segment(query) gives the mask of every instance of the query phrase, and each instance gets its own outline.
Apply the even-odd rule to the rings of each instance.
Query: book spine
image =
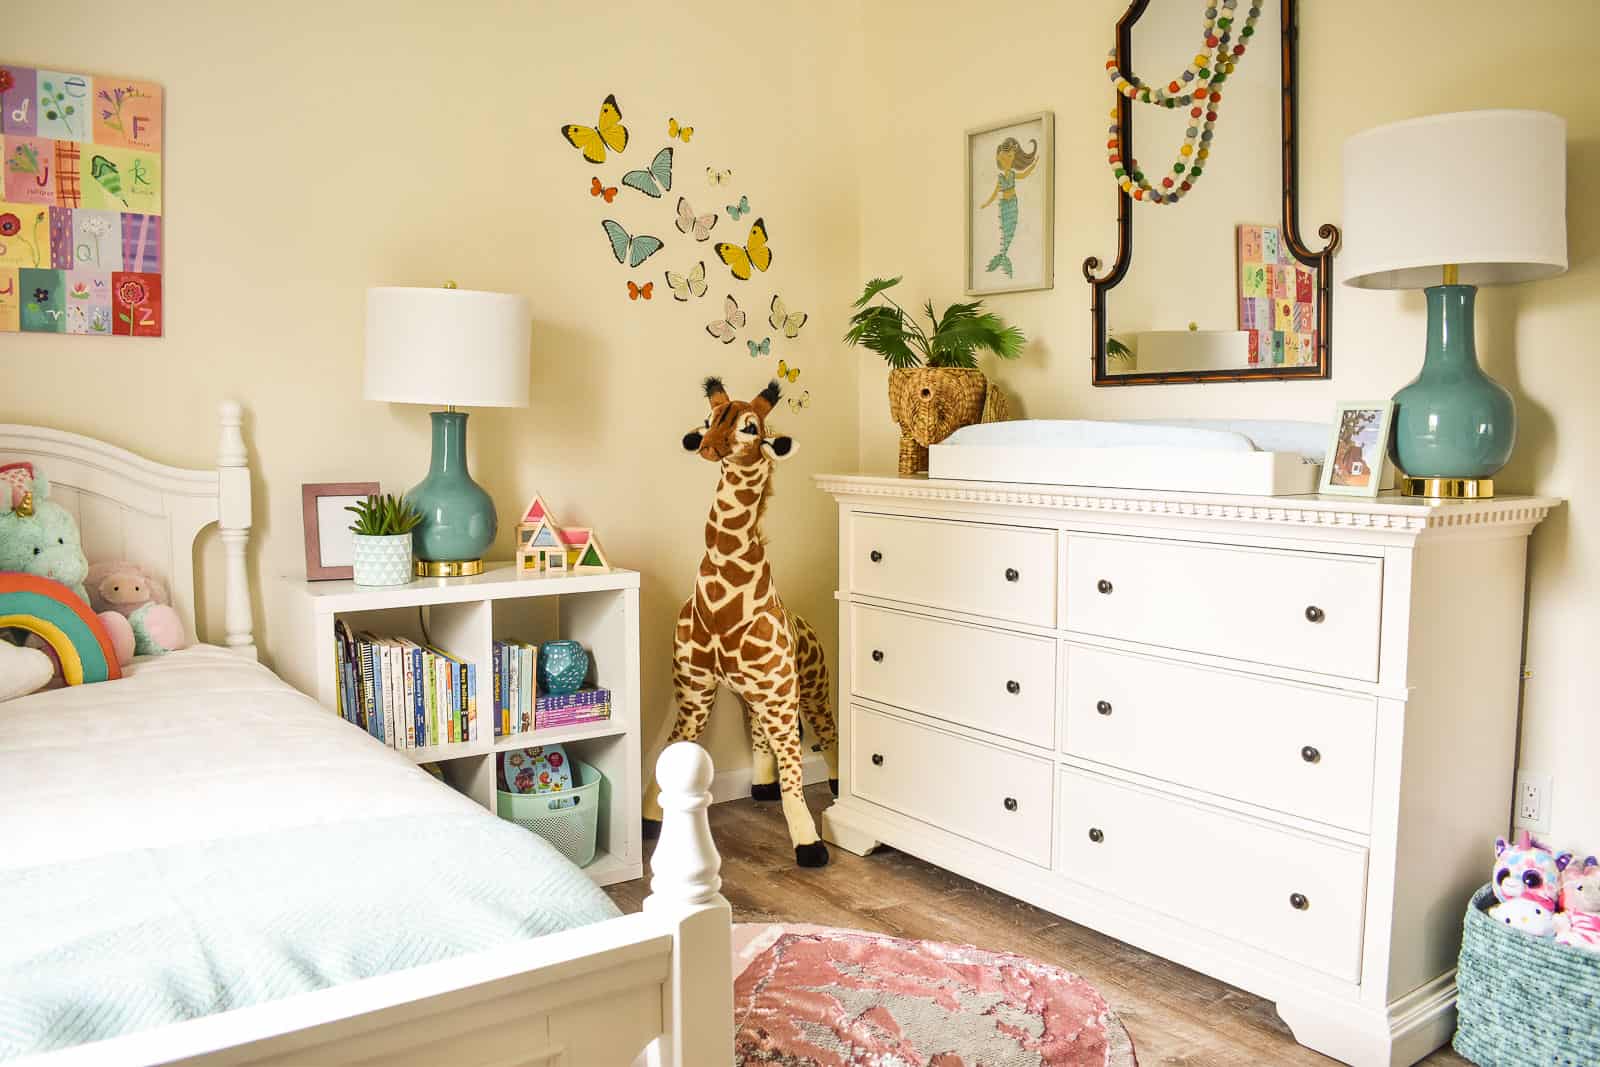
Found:
[[[361,696],[359,725],[369,733],[373,734],[374,682],[373,677],[372,648],[369,640],[364,634],[358,641],[358,653],[360,665],[360,676]]]
[[[453,696],[455,711],[456,739],[460,743],[467,740],[466,692],[464,664],[461,660],[455,660],[452,665],[452,678],[454,686]]]
[[[385,741],[385,708],[387,700],[388,680],[384,668],[382,639],[375,637],[371,638],[374,680],[374,704],[371,724],[374,735],[380,742]]]
[[[385,652],[388,679],[385,723],[388,747],[399,749],[404,747],[402,739],[403,727],[403,717],[401,713],[404,697],[404,680],[398,643],[394,638],[385,641]]]
[[[478,671],[475,663],[468,662],[465,667],[467,683],[468,728],[469,740],[479,740],[479,727],[477,685]]]
[[[382,671],[382,680],[381,687],[383,706],[380,720],[381,740],[392,748],[394,744],[394,727],[395,685],[392,650],[389,639],[384,638],[378,648]]]
[[[535,706],[537,710],[543,711],[574,707],[587,707],[609,702],[611,697],[610,691],[601,687],[562,695],[544,694],[536,697]]]
[[[435,706],[433,712],[433,726],[436,743],[442,745],[448,743],[449,734],[446,719],[448,676],[447,662],[435,651],[433,657],[435,681]]]
[[[446,658],[447,683],[446,698],[448,737],[450,743],[454,743],[458,740],[457,731],[457,704],[459,693],[455,660]]]
[[[425,693],[425,717],[427,744],[430,746],[438,744],[436,719],[437,697],[437,681],[436,658],[430,650],[423,650],[423,657],[426,680]]]
[[[419,747],[426,744],[425,693],[425,678],[423,668],[422,649],[413,644],[408,646],[411,661],[414,685],[412,712],[413,717],[412,736],[413,747]]]
[[[410,736],[412,697],[412,676],[409,649],[402,638],[397,643],[395,654],[400,680],[400,688],[396,711],[397,748],[407,749],[411,747]]]
[[[510,678],[507,713],[512,733],[523,733],[524,727],[519,712],[519,703],[522,680],[520,676],[520,646],[513,644],[507,648],[506,669]]]
[[[494,722],[494,732],[496,736],[501,736],[503,732],[502,709],[502,692],[501,687],[502,679],[501,664],[502,650],[500,642],[496,641],[492,643],[492,691]]]
[[[538,729],[542,730],[551,728],[584,724],[609,720],[611,709],[609,704],[596,706],[538,712]]]
[[[526,730],[535,729],[535,717],[533,707],[534,698],[537,694],[537,677],[536,672],[537,646],[529,644],[522,647],[520,655],[523,686],[521,694],[520,713]]]

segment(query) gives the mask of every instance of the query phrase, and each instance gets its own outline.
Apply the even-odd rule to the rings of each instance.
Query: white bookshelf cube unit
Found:
[[[479,737],[471,741],[395,750],[416,763],[436,763],[449,783],[491,811],[496,811],[496,755],[510,749],[557,743],[605,775],[595,860],[584,870],[600,885],[643,876],[640,834],[639,629],[639,574],[632,571],[577,575],[554,574],[519,576],[513,563],[490,564],[480,576],[455,579],[419,579],[403,587],[365,588],[348,581],[312,582],[287,577],[277,584],[278,603],[271,652],[272,665],[281,677],[338,715],[335,622],[342,619],[352,631],[425,642],[475,665]],[[611,690],[611,717],[605,721],[495,737],[493,641],[506,639],[539,644],[556,639],[577,640],[591,655],[591,674],[586,684]]]

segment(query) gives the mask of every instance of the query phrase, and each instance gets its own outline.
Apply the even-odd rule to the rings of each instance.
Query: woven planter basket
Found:
[[[1488,885],[1477,891],[1466,912],[1456,980],[1458,989],[1458,1026],[1452,1045],[1458,1053],[1481,1067],[1538,1067],[1600,1064],[1600,953],[1526,935],[1489,917],[1486,910],[1496,901]]]
[[[897,471],[903,477],[928,470],[928,446],[941,442],[960,427],[980,422],[1001,421],[1009,416],[1004,394],[975,369],[941,367],[896,368],[890,372],[888,390],[891,416],[901,428]]]

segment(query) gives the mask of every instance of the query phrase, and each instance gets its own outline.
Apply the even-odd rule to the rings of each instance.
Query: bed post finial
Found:
[[[242,429],[242,407],[237,401],[227,400],[219,405],[220,436],[218,458],[219,489],[218,520],[225,557],[224,614],[225,640],[230,649],[254,659],[257,655],[252,633],[252,616],[246,558],[252,514],[251,487],[247,452]]]
[[[669,744],[659,757],[656,769],[664,815],[660,838],[652,860],[651,898],[682,904],[706,904],[716,900],[721,885],[720,858],[711,835],[707,813],[711,798],[709,791],[714,769],[709,755],[698,745],[687,741]]]

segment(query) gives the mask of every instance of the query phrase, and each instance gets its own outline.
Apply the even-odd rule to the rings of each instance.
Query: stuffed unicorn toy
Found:
[[[1570,861],[1563,866],[1560,882],[1560,911],[1555,921],[1557,943],[1600,951],[1600,861],[1593,855],[1580,862]]]
[[[1536,937],[1550,937],[1555,931],[1556,897],[1562,864],[1549,849],[1525,830],[1519,836],[1514,847],[1503,838],[1497,838],[1495,846],[1496,858],[1492,887],[1497,901],[1487,912],[1492,917]]]

